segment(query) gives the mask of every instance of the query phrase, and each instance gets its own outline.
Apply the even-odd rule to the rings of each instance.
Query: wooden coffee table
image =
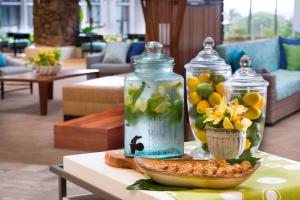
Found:
[[[41,76],[37,74],[34,72],[30,72],[19,74],[3,76],[0,76],[0,82],[21,82],[34,83],[38,83],[39,90],[40,112],[41,115],[47,115],[47,110],[48,100],[53,99],[53,85],[54,81],[73,77],[85,75],[95,75],[95,77],[99,77],[99,70],[95,69],[74,69],[66,70],[68,69],[64,70],[61,70],[57,75],[53,76]]]

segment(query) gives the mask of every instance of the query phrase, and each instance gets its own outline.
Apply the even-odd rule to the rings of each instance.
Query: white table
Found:
[[[125,188],[132,184],[136,181],[145,177],[133,170],[127,169],[123,169],[111,167],[105,164],[104,160],[105,152],[101,152],[99,153],[94,153],[75,155],[69,156],[65,156],[63,161],[64,171],[73,176],[95,187],[102,191],[104,191],[120,199],[129,200],[139,200],[143,199],[148,200],[155,200],[159,199],[168,200],[174,200],[171,196],[165,192],[141,191],[130,191]]]

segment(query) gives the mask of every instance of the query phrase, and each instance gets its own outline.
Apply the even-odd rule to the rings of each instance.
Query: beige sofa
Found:
[[[95,79],[88,80],[83,82],[77,83],[67,86],[63,88],[63,109],[64,119],[67,120],[81,116],[89,115],[90,114],[104,111],[123,106],[124,86],[124,79],[127,74],[118,74],[120,75],[108,76],[104,77]]]

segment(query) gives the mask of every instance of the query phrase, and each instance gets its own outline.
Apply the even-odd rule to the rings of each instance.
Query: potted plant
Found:
[[[60,70],[62,66],[62,64],[60,60],[61,58],[61,54],[60,50],[54,49],[53,50],[47,51],[41,51],[37,54],[39,55],[35,57],[31,60],[31,63],[33,66],[34,71],[40,75],[53,75],[57,74]]]
[[[243,115],[248,109],[244,106],[239,104],[238,99],[233,99],[228,104],[224,96],[220,103],[211,108],[207,108],[205,113],[203,122],[205,126],[206,132],[206,136],[209,152],[216,158],[230,159],[237,158],[242,154],[247,145],[246,140],[246,133],[247,129],[252,125],[252,121]]]

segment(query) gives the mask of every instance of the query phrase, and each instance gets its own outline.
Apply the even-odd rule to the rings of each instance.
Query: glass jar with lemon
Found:
[[[204,40],[203,45],[204,49],[193,59],[185,65],[186,71],[187,96],[188,100],[188,104],[189,120],[192,131],[195,139],[199,145],[192,153],[195,158],[204,159],[208,159],[211,157],[208,150],[207,140],[206,136],[205,123],[204,124],[206,109],[211,108],[221,103],[224,96],[226,96],[224,87],[224,83],[232,74],[230,65],[227,65],[223,59],[219,57],[218,53],[213,49],[214,41],[211,37],[208,37]]]
[[[139,156],[155,158],[171,158],[183,156],[184,152],[184,119],[184,81],[183,77],[173,72],[174,59],[162,53],[162,45],[158,42],[148,42],[145,46],[145,53],[134,59],[135,72],[128,75],[125,80],[124,96],[125,112],[125,132],[124,151],[126,157],[132,157]]]
[[[247,128],[246,135],[246,139],[245,148],[243,153],[240,157],[247,157],[252,155],[258,148],[261,142],[263,134],[265,122],[266,111],[267,91],[267,87],[269,84],[262,76],[258,74],[251,68],[250,69],[251,62],[250,58],[246,54],[240,59],[240,64],[241,68],[236,71],[226,84],[226,91],[227,91],[231,101],[235,102],[246,107],[246,111],[243,113],[243,117],[251,120],[251,125]]]

